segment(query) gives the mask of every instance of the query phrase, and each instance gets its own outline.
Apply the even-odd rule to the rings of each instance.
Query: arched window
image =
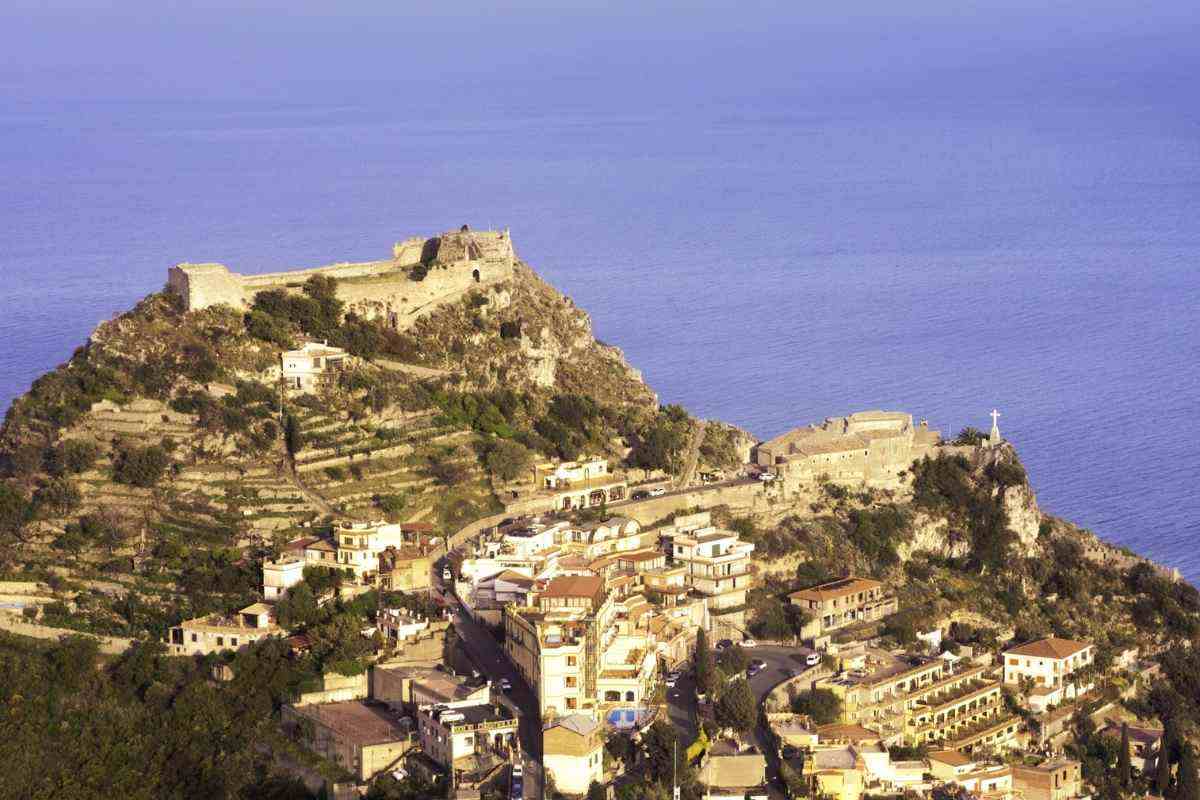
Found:
[[[631,690],[626,692],[626,698],[625,696],[626,701],[634,701],[635,697],[635,693]]]
[[[475,282],[480,282],[481,277],[479,269],[474,269],[472,272],[473,277]]]

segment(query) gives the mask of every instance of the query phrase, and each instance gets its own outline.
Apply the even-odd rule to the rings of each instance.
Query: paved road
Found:
[[[537,697],[505,654],[503,648],[486,628],[478,624],[462,609],[454,595],[441,583],[440,574],[435,580],[435,591],[453,612],[454,624],[464,648],[481,673],[498,687],[500,680],[507,678],[514,688],[505,694],[519,715],[519,736],[524,762],[524,797],[534,800],[542,796],[541,762],[542,756],[541,716]]]
[[[766,663],[765,667],[749,681],[757,702],[760,706],[771,690],[793,674],[806,671],[805,658],[812,650],[806,647],[764,645],[744,650],[750,660],[760,659]],[[685,734],[685,740],[690,740],[696,736],[697,730],[695,722],[697,707],[694,679],[685,674],[674,690],[668,690],[668,712],[671,723]],[[768,763],[767,771],[772,797],[782,797],[782,783],[779,777],[779,764],[770,744],[767,730],[759,725],[754,732],[754,740],[760,751],[766,754]]]

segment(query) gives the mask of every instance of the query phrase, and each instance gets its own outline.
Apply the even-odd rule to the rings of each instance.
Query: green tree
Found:
[[[79,490],[73,482],[65,478],[57,478],[51,480],[35,492],[34,499],[34,504],[39,511],[44,510],[54,515],[61,516],[71,513],[80,505],[82,497]]]
[[[1179,766],[1176,787],[1174,796],[1175,800],[1200,800],[1200,777],[1197,773],[1197,759],[1194,747],[1189,743],[1183,745]]]
[[[502,440],[497,442],[487,455],[486,461],[489,471],[498,478],[504,481],[512,481],[525,475],[529,468],[532,460],[532,453],[523,445],[517,442],[508,440]]]
[[[118,458],[114,477],[118,482],[142,488],[152,488],[160,482],[171,463],[170,457],[162,447],[155,445],[142,448],[136,447],[123,451]]]
[[[710,694],[716,687],[718,677],[714,658],[709,645],[706,631],[701,627],[698,632],[694,662],[695,666],[697,691],[704,694]]]
[[[757,711],[754,693],[745,677],[739,677],[730,683],[723,692],[716,708],[716,719],[720,725],[745,733],[753,729],[757,720]]]
[[[833,691],[826,689],[815,689],[797,694],[792,700],[791,706],[794,713],[808,715],[815,724],[822,725],[836,722],[840,719],[842,711],[842,704],[840,699]]]
[[[744,649],[739,645],[735,645],[724,649],[718,657],[718,662],[725,674],[730,676],[739,674],[745,671],[749,664],[749,659]]]
[[[86,471],[92,467],[99,456],[99,448],[95,443],[85,440],[71,439],[64,442],[52,451],[50,459],[50,472],[55,475],[78,474]]]
[[[1169,721],[1165,724],[1163,734],[1160,740],[1153,783],[1155,792],[1160,796],[1166,797],[1170,791],[1172,774],[1171,767],[1171,753],[1175,743],[1174,723]]]
[[[31,505],[23,493],[14,486],[8,483],[0,483],[0,536],[4,539],[20,538],[25,527],[30,521],[32,514]]]
[[[303,447],[303,436],[300,424],[296,417],[292,414],[288,414],[285,421],[285,443],[288,454],[294,458],[300,451]]]
[[[1120,749],[1118,753],[1117,766],[1117,778],[1119,783],[1122,788],[1128,790],[1132,784],[1132,770],[1129,751],[1130,747],[1128,724],[1123,722],[1121,728],[1121,734]]]

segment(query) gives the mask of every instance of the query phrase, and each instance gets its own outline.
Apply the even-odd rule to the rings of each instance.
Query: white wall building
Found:
[[[284,556],[275,561],[264,561],[263,566],[263,585],[264,597],[268,600],[276,600],[286,594],[287,590],[303,580],[303,572],[306,562],[303,555],[292,554]]]
[[[1062,690],[1062,698],[1071,699],[1091,688],[1090,684],[1086,686],[1077,686],[1078,682],[1069,679],[1071,675],[1081,668],[1093,663],[1095,651],[1094,644],[1051,637],[1020,645],[1003,652],[1004,684],[1019,686],[1025,678],[1031,680],[1037,696],[1057,696],[1056,690]]]
[[[344,368],[349,355],[342,349],[328,346],[326,342],[305,342],[300,349],[284,352],[281,357],[282,363],[282,375],[287,388],[305,391],[311,391],[317,388],[324,379]]]

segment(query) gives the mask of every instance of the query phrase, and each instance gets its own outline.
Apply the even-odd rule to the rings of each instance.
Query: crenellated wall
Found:
[[[391,260],[355,263],[344,263],[292,271],[243,276],[218,263],[182,263],[169,269],[167,287],[183,299],[188,312],[223,304],[238,309],[248,308],[257,292],[274,289],[298,292],[309,278],[318,275],[338,279],[338,295],[346,304],[347,308],[366,318],[381,319],[400,329],[421,314],[457,298],[473,288],[497,283],[511,277],[516,258],[508,231],[474,231],[460,230],[429,238],[411,238],[393,245]],[[413,273],[425,272],[422,280],[413,280]]]

